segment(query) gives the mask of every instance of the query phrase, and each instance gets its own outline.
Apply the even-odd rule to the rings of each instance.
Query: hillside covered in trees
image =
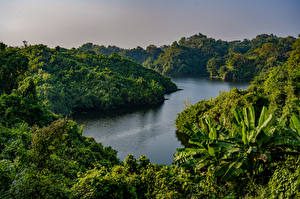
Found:
[[[44,46],[32,46],[20,49],[7,47],[3,44],[0,45],[1,77],[0,116],[0,198],[150,198],[298,198],[300,183],[299,177],[300,135],[299,99],[300,95],[300,39],[297,38],[286,62],[271,68],[257,77],[246,91],[234,89],[208,101],[202,101],[184,110],[178,117],[176,125],[181,134],[187,136],[188,142],[187,146],[178,150],[171,166],[153,164],[144,155],[136,159],[131,154],[123,161],[119,160],[111,147],[104,147],[92,138],[82,136],[82,129],[76,122],[65,119],[49,110],[49,105],[43,100],[52,100],[44,96],[42,91],[64,83],[77,91],[72,95],[88,100],[90,95],[85,95],[84,91],[89,92],[89,87],[105,79],[112,78],[112,89],[119,89],[118,85],[139,85],[136,89],[152,89],[149,95],[156,91],[155,86],[159,87],[160,92],[167,92],[176,88],[169,80],[116,55],[109,57],[79,50],[51,49]],[[61,95],[70,91],[68,87],[60,88]],[[75,80],[81,74],[86,81]],[[143,79],[137,78],[137,74],[144,74]],[[88,77],[96,78],[95,82]],[[83,87],[75,88],[82,83]],[[46,83],[40,83],[40,78]],[[134,68],[130,73],[130,66]],[[130,65],[124,68],[124,64]],[[51,96],[60,95],[55,93]]]
[[[231,123],[234,119],[233,110],[240,107],[244,107],[252,105],[259,111],[265,105],[273,113],[278,116],[283,115],[300,114],[299,100],[300,92],[300,67],[299,62],[300,42],[299,39],[293,44],[294,51],[289,52],[290,56],[286,62],[270,69],[266,72],[261,72],[251,83],[247,90],[243,90],[233,89],[228,92],[223,92],[215,99],[201,101],[187,108],[177,116],[176,126],[179,131],[183,132],[185,127],[191,124],[199,122],[199,119],[206,115],[212,117],[215,121],[222,122],[228,127],[232,127]],[[232,114],[231,118],[227,117]]]
[[[169,46],[164,46],[158,47],[154,45],[150,45],[144,49],[140,47],[129,49],[124,49],[114,46],[101,46],[90,43],[87,43],[81,46],[80,49],[91,50],[95,51],[96,53],[109,55],[113,53],[117,53],[122,56],[130,58],[146,67],[170,76],[185,75],[194,75],[209,76],[212,78],[223,79],[229,81],[247,81],[251,80],[261,72],[267,71],[268,69],[282,64],[287,60],[289,51],[291,51],[291,45],[295,42],[295,38],[291,37],[284,38],[273,35],[261,34],[250,40],[246,39],[242,41],[229,41],[215,40],[200,33],[187,38],[183,37],[179,41],[175,41]]]
[[[300,38],[292,45],[293,50],[289,53],[289,57],[286,62],[258,75],[246,90],[233,89],[228,92],[224,92],[214,99],[201,101],[188,107],[180,113],[175,121],[179,136],[183,136],[185,148],[179,149],[174,158],[174,163],[197,173],[204,178],[213,180],[213,188],[218,197],[225,197],[221,193],[229,193],[227,189],[234,190],[230,195],[236,198],[244,195],[250,198],[296,198],[300,196],[300,169],[299,165],[300,149]],[[214,194],[208,197],[215,197]]]
[[[165,77],[154,71],[143,67],[139,64],[115,54],[109,56],[96,54],[95,52],[76,49],[70,50],[58,47],[51,49],[43,45],[26,46],[22,48],[13,47],[9,47],[1,42],[0,63],[1,63],[0,92],[10,94],[15,89],[32,80],[36,86],[37,95],[53,112],[68,115],[73,113],[87,111],[92,109],[102,111],[131,107],[145,106],[157,104],[163,102],[164,98],[164,94],[178,90],[176,86],[169,78]]]

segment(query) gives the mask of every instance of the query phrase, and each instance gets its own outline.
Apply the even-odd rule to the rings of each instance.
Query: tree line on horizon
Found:
[[[80,49],[91,50],[101,54],[105,54],[109,55],[115,53],[131,59],[147,68],[150,68],[161,73],[169,76],[188,75],[208,76],[214,78],[230,81],[250,81],[261,72],[267,71],[268,69],[281,64],[286,61],[292,48],[292,44],[297,40],[292,36],[284,37],[278,37],[272,34],[265,34],[257,35],[253,40],[245,39],[242,41],[227,41],[212,39],[200,33],[189,37],[182,37],[179,41],[175,41],[170,45],[166,45],[158,47],[154,45],[150,45],[145,48],[139,47],[129,49],[125,49],[114,46],[108,46],[98,45],[91,43],[86,43],[79,47]]]

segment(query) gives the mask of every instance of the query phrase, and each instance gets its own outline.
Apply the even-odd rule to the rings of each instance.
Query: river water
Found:
[[[176,148],[183,147],[176,136],[176,131],[174,122],[177,116],[184,108],[184,102],[190,100],[192,104],[204,99],[209,99],[218,96],[219,92],[225,90],[227,91],[235,87],[242,89],[246,89],[250,83],[227,82],[211,80],[201,77],[179,77],[172,79],[181,90],[165,96],[168,99],[161,105],[154,108],[139,110],[129,113],[118,113],[106,115],[107,116],[93,114],[93,117],[84,117],[75,120],[80,124],[84,125],[83,135],[94,137],[97,142],[101,142],[105,146],[111,146],[118,151],[118,157],[123,160],[128,154],[132,153],[137,159],[141,154],[145,154],[152,162],[159,164],[171,164],[173,160],[173,155],[176,151]]]

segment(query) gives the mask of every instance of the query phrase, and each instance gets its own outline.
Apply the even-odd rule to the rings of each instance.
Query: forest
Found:
[[[86,44],[77,49],[67,49],[59,47],[51,49],[44,45],[25,45],[21,47],[10,47],[0,42],[0,198],[149,198],[300,198],[300,191],[300,116],[300,38],[280,38],[273,35],[260,35],[252,40],[229,42],[211,39],[199,34],[164,47],[148,46],[145,51],[141,48],[126,50],[115,47],[103,47],[91,44]],[[186,107],[178,116],[175,122],[178,133],[185,138],[184,148],[177,148],[172,165],[158,165],[152,162],[145,156],[135,157],[130,154],[122,161],[117,158],[117,151],[110,147],[105,147],[93,138],[82,136],[83,127],[65,116],[80,113],[94,109],[103,111],[157,104],[163,102],[164,94],[176,91],[177,87],[169,78],[158,73],[169,75],[197,73],[227,80],[253,80],[247,90],[232,89],[211,100],[204,100]]]
[[[131,49],[124,49],[114,46],[101,46],[90,43],[87,43],[81,46],[80,49],[91,50],[95,51],[96,53],[109,55],[113,53],[117,53],[123,57],[127,57],[144,66],[169,76],[188,75],[195,75],[208,76],[214,79],[221,79],[229,81],[250,81],[261,72],[264,72],[277,65],[282,64],[287,60],[288,54],[291,50],[292,46],[296,39],[290,36],[285,38],[276,36],[272,34],[265,34],[257,35],[253,40],[245,39],[242,41],[223,41],[210,38],[200,33],[187,38],[183,37],[178,41],[174,41],[171,45],[166,45],[159,47],[152,45],[147,46],[146,49],[139,47]]]
[[[102,111],[124,108],[158,104],[163,102],[164,98],[164,94],[176,91],[177,87],[169,78],[165,77],[154,71],[147,69],[132,61],[115,54],[108,56],[88,51],[77,49],[66,49],[58,47],[51,49],[44,45],[25,46],[24,48],[19,48],[7,47],[2,42],[1,60],[3,67],[1,69],[1,82],[0,93],[5,93],[9,94],[18,87],[17,82],[19,82],[19,87],[27,82],[34,81],[38,97],[42,100],[49,109],[55,113],[66,115],[70,115],[87,111],[92,109]]]

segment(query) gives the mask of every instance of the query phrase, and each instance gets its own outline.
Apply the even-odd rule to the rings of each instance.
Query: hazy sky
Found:
[[[150,44],[160,45],[169,44],[174,40],[178,40],[183,36],[190,36],[200,32],[216,39],[233,40],[246,38],[250,39],[261,33],[271,33],[281,36],[291,35],[296,37],[300,32],[300,0],[0,0],[0,40],[10,45],[22,45],[22,40],[27,40],[31,44],[43,43],[53,47],[58,45],[69,48],[78,46],[87,42],[106,45],[116,45],[121,47],[130,48],[138,46],[144,47]]]

